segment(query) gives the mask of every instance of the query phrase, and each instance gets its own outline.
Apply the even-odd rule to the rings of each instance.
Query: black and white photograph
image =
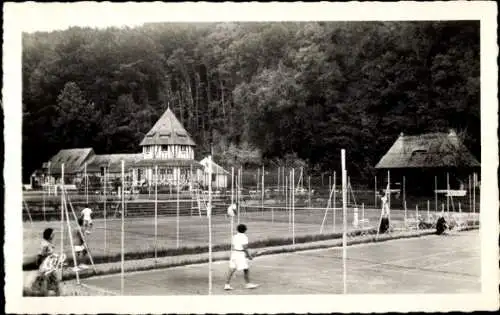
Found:
[[[29,313],[157,313],[269,313],[496,310],[499,306],[498,128],[496,2],[479,1],[439,3],[289,3],[172,3],[28,3],[4,5],[3,87],[5,203],[6,311]]]

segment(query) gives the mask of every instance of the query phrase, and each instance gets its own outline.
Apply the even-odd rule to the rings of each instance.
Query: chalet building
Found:
[[[409,136],[402,133],[389,150],[381,159],[375,167],[380,178],[386,178],[389,170],[392,187],[402,187],[404,178],[405,191],[428,193],[434,191],[437,180],[438,189],[447,189],[447,182],[449,178],[450,189],[459,190],[467,189],[470,177],[475,173],[479,174],[480,164],[477,160],[464,145],[453,129],[447,133],[431,133]]]
[[[31,182],[51,185],[60,183],[61,173],[61,166],[64,162],[65,184],[76,184],[81,182],[85,175],[98,178],[102,182],[105,174],[108,181],[117,178],[121,178],[123,160],[126,182],[134,187],[141,186],[152,186],[158,170],[158,186],[172,186],[189,187],[193,184],[205,186],[209,183],[204,179],[208,167],[195,160],[194,155],[195,143],[189,134],[175,116],[169,107],[143,139],[139,145],[143,152],[128,154],[112,154],[96,155],[92,148],[68,149],[61,150],[38,170],[33,173]],[[217,165],[213,165],[213,169],[215,174],[214,187],[221,188],[227,188],[227,172]]]

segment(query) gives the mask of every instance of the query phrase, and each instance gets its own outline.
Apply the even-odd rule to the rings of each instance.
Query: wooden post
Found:
[[[294,179],[295,181],[295,176],[294,167],[292,170],[292,179],[291,183],[292,189],[291,195],[292,193],[292,233],[293,245],[295,245],[295,184]]]
[[[343,238],[342,245],[343,251],[343,293],[346,294],[347,292],[347,203],[346,205],[347,198],[347,194],[346,190],[347,190],[346,184],[347,180],[347,175],[345,163],[345,151],[343,148],[341,151],[342,175],[342,191],[343,207],[342,205],[343,213]]]
[[[61,253],[61,257],[64,253],[64,210],[65,202],[64,198],[63,189],[61,188],[61,212],[60,233],[60,239]],[[62,163],[61,168],[61,187],[63,187],[64,187],[64,163]],[[63,273],[62,268],[61,268],[60,272],[61,278]],[[55,185],[55,190],[57,190],[56,186]]]
[[[121,194],[122,212],[121,210],[121,295],[124,295],[124,245],[125,247],[124,240],[124,224],[125,204],[124,191],[125,181],[125,177],[124,173],[125,164],[123,159],[121,163],[122,189]]]
[[[333,177],[334,175],[333,188],[333,232],[335,232],[336,220],[336,173],[334,170]]]
[[[446,204],[447,214],[449,218],[449,196],[450,190],[449,177],[449,173],[446,173],[447,183],[447,189]]]
[[[155,264],[157,261],[157,240],[158,214],[157,212],[158,210],[158,165],[155,165],[155,189],[154,210],[154,252]]]
[[[234,203],[234,167],[231,167],[231,207]],[[234,229],[234,216],[231,216],[230,229],[230,239],[232,242],[232,237]]]
[[[88,180],[87,167],[87,163],[84,164],[84,169],[85,185],[86,202],[88,205],[89,200],[88,195]]]
[[[308,205],[311,209],[311,189],[310,176],[308,176]]]
[[[438,195],[437,191],[438,187],[437,182],[437,176],[435,176],[435,211],[437,214],[438,210]]]
[[[211,183],[212,165],[212,157],[210,154],[209,159],[209,179],[210,179],[208,183],[208,202],[207,213],[208,217],[209,239],[209,252],[208,257],[209,255],[209,285],[208,294],[211,295],[212,293],[212,225],[211,219],[212,215],[212,187]]]
[[[106,184],[107,178],[106,173],[107,175],[107,167],[105,167],[104,170],[104,181],[103,188],[104,186],[103,193],[104,198],[103,207],[104,227],[104,246],[106,252],[107,250],[107,190]]]
[[[406,209],[406,197],[405,182],[405,176],[403,176],[403,203]]]
[[[178,172],[177,177],[177,189],[176,216],[176,247],[179,248],[180,244],[180,208],[179,203],[180,183],[180,175]],[[210,177],[210,183],[211,181],[211,174]],[[179,171],[180,173],[180,169],[179,167]]]

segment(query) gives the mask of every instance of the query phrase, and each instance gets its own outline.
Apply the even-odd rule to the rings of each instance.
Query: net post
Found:
[[[343,225],[343,235],[342,239],[343,257],[343,293],[346,294],[347,292],[347,207],[346,200],[347,196],[346,189],[346,184],[347,176],[345,162],[345,149],[342,149],[341,152],[342,176],[342,193]]]
[[[122,209],[121,214],[121,295],[124,295],[124,222],[125,204],[124,193],[125,181],[125,177],[124,173],[125,163],[123,159],[121,162],[121,175],[122,179],[121,196]]]
[[[377,205],[377,196],[378,198],[377,189],[377,177],[375,174],[374,181],[374,206],[376,209]]]

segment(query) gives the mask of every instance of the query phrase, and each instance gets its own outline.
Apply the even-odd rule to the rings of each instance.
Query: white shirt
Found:
[[[91,218],[92,210],[89,208],[84,208],[81,212],[83,216],[84,220],[91,220]]]
[[[238,251],[242,251],[244,245],[248,245],[248,237],[243,233],[238,233],[233,236],[233,241],[232,239],[233,245],[233,249]]]

